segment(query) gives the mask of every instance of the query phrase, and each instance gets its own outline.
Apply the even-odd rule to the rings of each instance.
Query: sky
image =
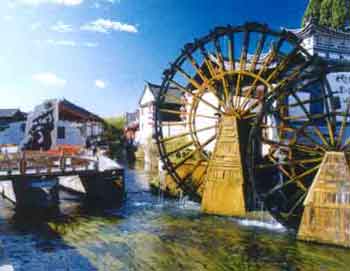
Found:
[[[206,34],[216,26],[229,24],[234,25],[252,21],[266,23],[273,28],[278,29],[282,27],[299,28],[308,0],[194,0],[1,0],[0,13],[0,32],[2,36],[0,40],[0,108],[19,108],[28,112],[46,99],[57,98],[65,98],[101,116],[116,116],[136,109],[146,81],[161,84],[162,73],[180,53],[183,45]]]

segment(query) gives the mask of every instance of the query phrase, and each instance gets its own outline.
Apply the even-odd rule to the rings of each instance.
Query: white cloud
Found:
[[[44,86],[55,87],[64,87],[66,84],[66,80],[59,78],[56,74],[48,72],[43,72],[45,73],[39,73],[32,76],[32,79],[44,85]]]
[[[71,25],[63,23],[62,21],[58,21],[56,24],[51,27],[51,30],[58,32],[65,33],[74,31],[73,30],[73,29]]]
[[[97,88],[104,89],[106,86],[106,82],[105,82],[102,80],[97,80],[95,81],[95,85]]]
[[[94,7],[96,8],[100,8],[102,4],[107,3],[111,4],[112,5],[116,3],[116,2],[119,3],[120,3],[120,0],[96,0],[94,3]]]
[[[40,22],[35,22],[34,24],[33,22],[30,26],[31,30],[34,31],[39,29],[42,25]]]
[[[25,5],[30,5],[35,6],[43,4],[52,4],[70,6],[74,6],[82,4],[84,0],[15,0],[17,3]]]
[[[52,45],[61,46],[65,46],[76,47],[77,45],[78,44],[74,41],[68,40],[47,40],[46,42]]]
[[[95,42],[79,42],[72,40],[57,40],[49,39],[47,40],[35,40],[34,42],[38,45],[46,45],[44,44],[55,46],[77,47],[84,47],[91,48],[95,48],[99,46],[99,43]]]
[[[84,42],[83,45],[85,47],[94,48],[99,46],[99,43],[93,42]]]
[[[7,21],[11,21],[15,18],[14,17],[10,15],[6,15],[2,18]]]
[[[97,19],[97,20],[84,25],[81,28],[81,30],[88,31],[104,33],[108,33],[111,31],[117,31],[133,33],[137,33],[138,31],[137,27],[133,25],[123,23],[106,19]]]

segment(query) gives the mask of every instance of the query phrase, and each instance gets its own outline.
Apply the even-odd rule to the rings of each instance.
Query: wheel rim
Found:
[[[156,138],[161,158],[167,171],[177,183],[185,192],[200,195],[205,181],[205,170],[211,158],[211,154],[217,138],[217,130],[222,116],[233,116],[240,120],[245,120],[251,125],[254,121],[262,103],[271,95],[280,91],[297,79],[302,72],[312,63],[312,59],[299,45],[298,39],[291,33],[284,31],[273,31],[265,25],[254,23],[248,23],[242,26],[234,27],[230,26],[217,28],[207,36],[186,45],[181,54],[164,74],[164,78],[157,101],[156,120]],[[175,121],[170,125],[183,127],[169,137],[165,130],[169,128],[167,120],[170,114]],[[181,139],[182,143],[176,148],[170,150],[167,143]],[[181,167],[190,160],[192,164],[185,174],[179,172]],[[202,173],[195,182],[191,178],[198,169],[202,167]],[[176,100],[178,104],[169,105],[170,99]],[[173,158],[181,155],[181,159]],[[185,149],[187,154],[183,154]]]
[[[257,125],[252,132],[250,140],[255,152],[256,156],[250,160],[251,168],[251,178],[254,182],[257,192],[261,197],[272,214],[283,224],[294,229],[298,229],[304,208],[303,202],[327,152],[344,152],[349,157],[350,152],[348,119],[350,115],[350,100],[344,101],[338,101],[339,93],[330,87],[332,78],[341,72],[350,72],[350,67],[340,66],[328,66],[324,63],[309,71],[302,80],[289,87],[266,103],[258,119]],[[269,181],[265,181],[268,175],[274,177],[269,177]]]

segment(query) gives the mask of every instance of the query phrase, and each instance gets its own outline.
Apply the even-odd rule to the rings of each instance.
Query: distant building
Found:
[[[100,137],[103,134],[104,120],[98,116],[79,106],[64,99],[60,100],[57,99],[53,100],[49,100],[35,107],[34,111],[29,114],[27,119],[25,137],[22,143],[23,148],[31,150],[49,150],[61,145],[85,146],[89,138],[90,142]]]
[[[350,32],[346,32],[319,25],[317,23],[313,18],[301,29],[290,30],[302,40],[302,46],[312,55],[316,54],[331,64],[350,64]],[[341,111],[345,112],[350,95],[350,70],[349,68],[345,70],[327,74],[327,78],[331,88],[333,97],[332,100],[334,106]],[[322,111],[322,108],[317,110],[315,111]]]
[[[15,122],[27,120],[26,119],[27,114],[23,112],[19,109],[0,109],[0,125]]]
[[[96,138],[101,136],[104,130],[104,120],[97,115],[83,108],[64,99],[59,101],[59,117],[57,139],[57,144],[62,144],[85,145],[85,144],[87,138]]]
[[[126,123],[125,127],[135,127],[133,126],[138,125],[139,121],[139,110],[134,111],[136,112],[126,112],[124,116]]]
[[[350,61],[350,32],[345,32],[336,30],[323,26],[318,25],[314,20],[310,20],[303,28],[290,30],[292,32],[298,36],[302,40],[302,44],[305,49],[312,55],[317,54],[321,57],[327,60],[334,62]]]
[[[146,82],[143,92],[139,101],[139,131],[136,137],[137,142],[142,145],[147,143],[150,138],[154,138],[155,132],[155,121],[156,100],[159,94],[161,87],[158,85]],[[163,112],[161,112],[163,120],[169,123],[182,121],[180,115],[171,114],[164,112],[168,109],[171,110],[179,110],[183,106],[178,102],[174,98],[166,97],[166,102],[163,109],[166,110]],[[168,133],[164,136],[170,136],[174,131],[175,133],[174,129],[183,129],[182,127],[178,127],[169,125],[169,127],[163,127],[163,132]],[[181,99],[182,94],[176,87],[171,89],[173,95]]]
[[[27,114],[23,112],[18,109],[0,109],[0,145],[18,145],[23,138],[25,129],[25,125]]]

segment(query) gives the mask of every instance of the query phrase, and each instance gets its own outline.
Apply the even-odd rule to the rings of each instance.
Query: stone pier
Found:
[[[245,137],[239,135],[245,133],[244,124],[239,122],[236,117],[230,116],[223,116],[220,123],[216,145],[213,153],[212,158],[209,162],[208,169],[206,175],[206,182],[202,202],[202,211],[206,213],[219,215],[245,217],[247,210],[245,192],[245,177],[244,166],[241,147],[245,145],[245,141],[248,137],[248,133]]]
[[[52,209],[57,208],[59,203],[58,186],[58,178],[42,179],[24,177],[20,177],[12,180],[12,187],[15,197],[15,202],[16,210],[39,209]],[[9,187],[6,188],[8,194],[11,192]]]
[[[72,176],[60,177],[59,184],[62,189],[81,195],[91,204],[118,205],[124,200],[124,169],[114,161],[104,156],[98,156],[98,167],[95,172],[88,174],[77,176]]]
[[[81,176],[80,178],[83,186],[86,192],[86,199],[91,203],[100,204],[117,205],[121,204],[124,199],[125,188],[124,183],[124,174],[123,170],[110,170],[106,171],[100,172],[90,176]]]
[[[327,152],[323,160],[321,166],[316,176],[304,202],[304,211],[298,233],[298,239],[307,241],[311,241],[328,244],[332,244],[341,246],[350,247],[350,174],[349,163],[344,152]]]

